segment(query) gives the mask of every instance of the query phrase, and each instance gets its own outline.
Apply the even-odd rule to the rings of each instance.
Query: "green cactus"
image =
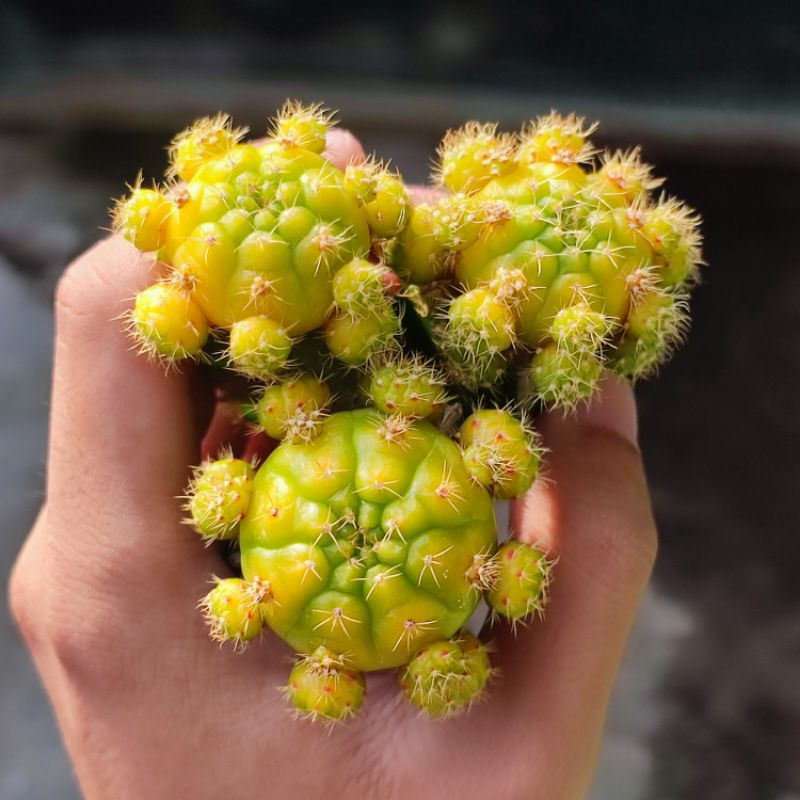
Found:
[[[453,639],[434,642],[420,649],[410,661],[401,678],[401,688],[411,702],[421,710],[433,716],[444,717],[461,711],[481,696],[493,673],[488,654],[488,649],[469,633],[463,632]]]
[[[349,668],[347,658],[320,646],[312,653],[300,659],[292,670],[286,692],[299,715],[315,720],[320,719],[330,722],[343,720],[355,714],[361,706],[366,692],[366,686],[363,673]]]
[[[244,577],[270,582],[276,606],[267,623],[296,649],[307,654],[322,646],[348,658],[351,667],[365,671],[401,665],[423,644],[455,634],[474,610],[478,597],[467,575],[475,554],[493,550],[497,538],[490,495],[468,478],[457,446],[427,422],[416,422],[404,433],[404,441],[387,441],[380,431],[386,416],[374,409],[335,413],[325,420],[317,437],[308,443],[280,445],[260,468],[253,483],[251,505],[240,526],[240,544]]]
[[[257,316],[235,321],[230,329],[228,356],[232,367],[247,377],[264,380],[269,380],[278,374],[287,364],[293,341],[281,324],[267,317]]]
[[[570,407],[591,396],[604,366],[636,379],[653,372],[681,340],[687,325],[687,297],[701,260],[698,216],[677,200],[651,194],[661,183],[634,150],[606,155],[593,167],[594,150],[587,138],[594,129],[572,115],[563,118],[554,112],[533,122],[518,136],[497,133],[496,126],[471,124],[444,137],[436,179],[449,194],[433,205],[417,205],[394,253],[394,266],[405,279],[431,287],[444,319],[439,336],[440,351],[451,363],[451,374],[470,388],[496,383],[508,363],[531,360],[526,385],[534,402]],[[442,301],[435,291],[443,280],[459,290]]]
[[[398,314],[391,301],[387,298],[363,316],[353,317],[350,313],[337,310],[326,324],[324,331],[327,346],[332,355],[338,360],[351,367],[359,367],[377,362],[392,352],[396,347],[401,324]]]
[[[268,583],[256,578],[250,582],[239,578],[215,579],[215,586],[199,603],[210,629],[210,635],[212,639],[221,643],[232,642],[237,650],[241,650],[262,632],[265,621],[269,616],[273,600],[271,588]]]
[[[543,555],[518,543],[513,562],[507,559],[508,544],[497,550],[497,533],[489,490],[503,498],[525,491],[537,475],[540,454],[535,433],[505,410],[476,411],[461,427],[463,450],[418,414],[367,408],[320,417],[305,436],[286,436],[253,476],[251,465],[227,455],[198,469],[188,500],[194,524],[207,540],[226,539],[238,534],[243,577],[220,581],[202,603],[214,639],[242,646],[268,625],[304,656],[294,668],[286,693],[302,714],[336,721],[355,713],[362,702],[365,682],[360,672],[409,665],[401,678],[401,688],[418,708],[440,717],[465,708],[481,694],[492,672],[486,648],[462,629],[483,594],[497,612],[514,622],[542,608],[550,567]],[[420,411],[409,399],[412,392],[433,407],[442,385],[434,369],[417,358],[386,364],[373,379],[379,394],[391,395],[398,375],[412,378],[396,396],[398,408]],[[328,389],[316,379],[305,376],[268,388],[256,408],[270,419],[324,407]]]
[[[440,412],[447,399],[445,379],[433,365],[426,363],[419,358],[405,357],[388,362],[372,371],[369,387],[369,398],[373,405],[388,414],[413,419],[427,418]]]
[[[651,374],[684,336],[688,323],[688,294],[700,263],[699,217],[676,199],[651,196],[660,183],[634,150],[603,156],[597,164],[582,119],[551,113],[513,136],[474,122],[444,138],[437,173],[443,196],[412,208],[401,178],[374,158],[337,168],[323,158],[331,116],[319,107],[289,103],[277,117],[265,144],[246,144],[225,115],[202,120],[173,141],[169,185],[145,189],[139,178],[114,211],[115,229],[168,267],[168,275],[139,294],[125,321],[140,350],[170,365],[188,358],[205,362],[220,396],[237,401],[250,423],[279,443],[258,468],[226,451],[195,469],[185,501],[189,519],[206,544],[241,554],[237,575],[219,580],[200,602],[213,639],[241,649],[268,626],[300,654],[285,691],[299,715],[335,722],[356,714],[365,697],[365,672],[398,666],[402,693],[422,711],[442,717],[464,709],[481,696],[493,674],[488,648],[463,628],[484,597],[493,619],[515,626],[543,612],[554,565],[543,549],[513,540],[499,545],[492,501],[518,498],[535,483],[544,453],[528,407],[574,406],[592,396],[605,368],[637,379]]]
[[[186,289],[171,283],[157,283],[139,293],[132,311],[127,317],[127,326],[140,352],[152,357],[159,357],[169,364],[186,358],[199,357],[208,338],[209,330],[207,321],[201,309]]]
[[[316,436],[319,426],[326,415],[331,399],[331,393],[325,382],[308,374],[303,374],[265,388],[255,407],[255,413],[258,424],[268,436],[279,440],[286,439],[291,442],[309,441]]]
[[[503,544],[499,549],[494,559],[493,584],[487,595],[487,600],[495,616],[516,623],[531,615],[541,613],[547,601],[547,595],[552,573],[552,563],[541,550],[521,542],[514,541]]]
[[[239,459],[235,459],[228,453],[217,460],[207,462],[197,469],[188,490],[188,501],[186,508],[190,513],[189,523],[193,525],[206,541],[230,539],[238,535],[239,525],[250,505],[252,483],[254,472],[252,465]]]
[[[288,103],[277,117],[270,137],[260,145],[243,143],[244,130],[235,129],[225,115],[201,120],[174,140],[171,152],[171,184],[146,190],[139,179],[114,211],[114,229],[171,268],[165,284],[148,291],[131,318],[131,333],[142,348],[170,363],[199,355],[210,327],[232,332],[230,356],[235,366],[248,376],[266,380],[281,366],[290,345],[287,336],[298,337],[322,326],[329,317],[333,299],[331,283],[336,270],[353,259],[365,257],[401,231],[408,215],[406,190],[396,174],[374,161],[359,170],[370,177],[357,178],[355,165],[347,175],[321,156],[332,116],[319,107]],[[239,343],[236,329],[249,320],[249,327]],[[266,320],[274,327],[267,332]]]
[[[472,414],[463,424],[460,431],[460,439],[464,449],[463,456],[467,472],[474,481],[490,489],[498,499],[510,499],[522,495],[533,483],[538,473],[542,454],[542,450],[536,432],[512,415],[509,411],[496,409],[483,409]]]

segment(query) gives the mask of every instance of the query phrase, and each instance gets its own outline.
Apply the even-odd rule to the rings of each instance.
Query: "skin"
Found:
[[[489,698],[464,716],[437,723],[421,717],[400,697],[395,673],[368,675],[368,698],[358,718],[333,730],[291,719],[279,687],[287,680],[291,658],[288,648],[270,633],[241,655],[211,645],[195,603],[208,590],[209,574],[229,574],[216,551],[201,547],[174,498],[184,492],[189,466],[227,441],[243,445],[229,412],[190,369],[169,372],[135,355],[115,319],[153,278],[153,265],[122,239],[110,237],[71,264],[57,288],[57,328],[46,502],[14,568],[10,589],[12,610],[51,700],[83,793],[88,798],[254,797],[349,798],[581,798],[587,792],[597,756],[610,691],[656,552],[656,534],[636,437],[636,407],[628,386],[606,378],[599,399],[570,417],[550,413],[539,423],[548,451],[544,467],[546,477],[511,512],[516,536],[543,547],[559,558],[547,618],[513,634],[502,624],[490,631],[501,679],[492,683]],[[327,156],[340,166],[364,153],[352,135],[340,130],[330,135]]]

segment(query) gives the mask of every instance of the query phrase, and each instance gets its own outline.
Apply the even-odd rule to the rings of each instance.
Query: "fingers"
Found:
[[[362,162],[365,158],[365,154],[362,146],[358,139],[349,131],[345,129],[334,128],[327,133],[326,149],[322,154],[338,168],[344,170],[352,162]]]
[[[114,236],[101,242],[71,265],[59,284],[56,306],[56,334],[47,493],[53,509],[65,518],[81,519],[85,524],[69,528],[74,536],[118,527],[121,520],[148,514],[163,528],[166,521],[180,519],[181,511],[174,498],[183,493],[189,466],[199,462],[199,440],[196,416],[209,406],[208,388],[201,387],[190,364],[168,372],[134,353],[120,318],[129,309],[135,295],[157,278],[153,262],[121,238]],[[348,131],[332,130],[325,155],[340,167],[364,157],[363,148]],[[221,442],[219,427],[208,441],[212,447]],[[70,545],[80,549],[89,542],[73,541]],[[161,532],[153,529],[153,541],[157,542]]]
[[[97,244],[68,268],[57,289],[56,333],[48,474],[48,501],[61,517],[82,521],[61,533],[64,538],[76,537],[71,546],[81,549],[94,543],[78,539],[112,527],[118,537],[126,519],[138,519],[147,514],[162,521],[152,538],[162,537],[165,509],[171,512],[166,521],[181,517],[174,496],[182,493],[188,465],[197,462],[198,437],[195,416],[198,401],[191,367],[165,374],[163,365],[150,362],[133,352],[119,316],[130,306],[133,296],[155,279],[152,262],[119,237],[112,237]]]
[[[584,432],[604,431],[616,436],[620,448],[637,450],[638,427],[636,405],[632,390],[626,382],[608,375],[600,385],[597,395],[590,404],[582,406],[575,415],[556,411],[543,415],[536,427],[544,435],[547,452],[542,477],[524,497],[512,504],[510,523],[516,537],[531,544],[538,544],[551,553],[558,553],[563,543],[564,527],[559,521],[560,499],[559,489],[564,489],[563,483],[553,479],[552,470],[563,457],[562,450]]]
[[[203,460],[220,458],[225,450],[229,448],[236,457],[244,451],[248,431],[238,403],[218,400],[210,423],[201,444],[201,456]]]
[[[439,200],[447,194],[447,193],[437,188],[419,185],[412,185],[407,188],[412,204],[416,206],[422,204],[433,205]]]
[[[570,417],[553,411],[542,419],[541,429],[548,452],[546,463],[550,479],[512,510],[512,528],[521,540],[542,545],[558,558],[551,601],[543,623],[536,622],[514,639],[508,632],[501,634],[501,667],[506,674],[503,691],[532,705],[531,713],[548,715],[586,727],[586,746],[592,746],[592,732],[599,736],[607,699],[628,634],[652,567],[656,549],[656,533],[641,458],[636,445],[636,409],[631,389],[619,379],[607,378],[595,403]]]

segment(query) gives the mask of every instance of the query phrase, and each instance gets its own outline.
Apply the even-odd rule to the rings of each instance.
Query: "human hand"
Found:
[[[212,573],[225,576],[227,568],[217,551],[200,547],[174,498],[184,491],[190,465],[220,442],[221,409],[208,429],[215,396],[192,370],[168,373],[135,355],[115,319],[152,279],[147,259],[116,236],[100,243],[70,266],[59,287],[56,306],[57,328],[46,502],[13,570],[11,606],[49,694],[82,789],[87,798],[285,798],[581,798],[587,791],[598,749],[610,689],[655,553],[655,531],[636,438],[635,406],[630,388],[609,378],[592,406],[571,417],[548,413],[539,425],[549,452],[544,466],[548,477],[512,509],[512,527],[521,539],[542,545],[560,559],[546,619],[512,633],[502,625],[490,631],[501,676],[489,686],[488,701],[441,723],[421,716],[400,697],[395,674],[368,674],[368,701],[357,718],[333,729],[291,719],[279,686],[285,683],[291,652],[271,632],[241,655],[212,645],[195,605]],[[347,132],[332,132],[327,156],[340,166],[364,154]]]

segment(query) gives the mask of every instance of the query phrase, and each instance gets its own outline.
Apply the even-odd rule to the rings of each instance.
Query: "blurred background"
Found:
[[[224,110],[258,134],[285,97],[326,102],[370,149],[389,157],[410,181],[425,182],[434,148],[445,129],[470,119],[495,120],[510,129],[553,107],[603,121],[597,141],[611,147],[640,143],[673,192],[703,212],[708,268],[694,300],[694,323],[689,342],[655,382],[640,386],[641,436],[662,537],[659,561],[615,690],[593,800],[800,800],[800,530],[796,484],[800,474],[800,268],[796,245],[800,196],[800,13],[796,2],[694,1],[515,3],[498,0],[484,8],[430,0],[386,7],[376,3],[349,14],[343,7],[245,0],[108,4],[94,0],[0,2],[0,342],[0,386],[4,411],[0,419],[0,578],[3,582],[42,499],[52,332],[51,300],[55,282],[69,260],[100,236],[109,203],[142,166],[146,178],[162,175],[168,139],[197,116]],[[78,796],[49,708],[5,608],[0,619],[0,799],[69,800]]]

